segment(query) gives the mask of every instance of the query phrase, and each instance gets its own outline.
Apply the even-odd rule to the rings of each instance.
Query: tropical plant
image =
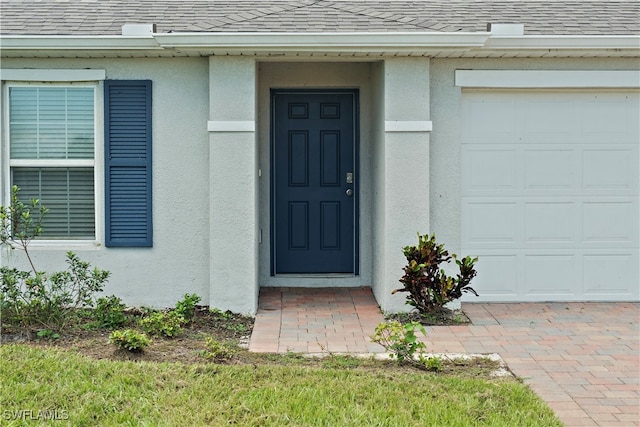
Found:
[[[466,257],[459,259],[456,254],[449,254],[442,244],[436,242],[435,234],[429,235],[422,235],[418,234],[418,246],[406,246],[403,251],[408,263],[403,269],[404,274],[400,280],[404,287],[395,290],[391,293],[402,292],[407,292],[407,304],[411,305],[422,313],[434,312],[450,302],[461,297],[463,293],[472,293],[478,295],[476,291],[468,285],[476,275],[475,264],[479,258]],[[459,273],[454,277],[448,276],[440,265],[444,263],[448,263],[453,259],[459,268]]]

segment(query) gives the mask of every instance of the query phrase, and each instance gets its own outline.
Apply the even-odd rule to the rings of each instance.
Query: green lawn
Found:
[[[489,381],[452,375],[439,375],[411,369],[359,368],[272,364],[268,363],[233,365],[95,361],[72,352],[51,348],[43,349],[25,345],[7,344],[0,347],[0,425],[36,425],[34,418],[56,417],[63,420],[50,421],[51,425],[93,426],[97,425],[202,426],[430,426],[561,426],[551,411],[528,387],[515,380],[498,379]]]

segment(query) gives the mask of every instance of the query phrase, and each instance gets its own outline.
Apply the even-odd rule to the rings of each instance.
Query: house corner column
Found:
[[[402,253],[402,248],[417,241],[416,232],[423,234],[430,231],[429,217],[430,203],[429,164],[429,141],[432,124],[430,120],[430,62],[428,58],[392,58],[384,61],[384,139],[383,143],[384,167],[383,194],[384,194],[382,238],[377,239],[384,247],[381,252],[383,259],[377,261],[384,263],[384,268],[380,269],[380,277],[374,278],[376,297],[383,310],[393,312],[409,310],[404,301],[406,294],[402,293],[391,295],[391,291],[400,287],[399,279],[406,261]]]
[[[258,209],[256,121],[256,64],[254,59],[238,57],[209,57],[209,78],[210,112],[208,125],[210,148],[209,154],[210,164],[209,190],[210,206],[209,218],[210,230],[210,252],[209,256],[210,270],[210,306],[239,313],[254,314],[257,309],[259,287],[258,282]]]

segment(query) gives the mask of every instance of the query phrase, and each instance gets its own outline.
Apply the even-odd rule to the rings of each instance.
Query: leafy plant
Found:
[[[226,325],[226,329],[233,332],[238,333],[243,333],[248,331],[248,330],[247,326],[241,323],[233,323]]]
[[[418,235],[418,246],[406,246],[403,251],[408,263],[403,269],[404,274],[400,280],[404,287],[395,290],[391,293],[402,292],[407,292],[407,304],[414,306],[417,310],[423,313],[433,312],[441,308],[446,304],[461,297],[463,293],[472,293],[478,296],[477,292],[468,285],[476,275],[475,264],[479,258],[466,257],[459,259],[456,254],[449,255],[443,244],[438,244],[434,235]],[[458,266],[460,271],[455,277],[448,276],[440,265],[444,263],[449,263],[452,258]]]
[[[92,316],[97,324],[97,327],[101,328],[114,329],[120,327],[128,320],[124,312],[126,306],[119,297],[113,295],[96,299],[96,306],[92,312]]]
[[[32,199],[27,205],[19,199],[19,188],[13,185],[11,193],[11,198],[9,206],[0,206],[0,244],[7,246],[11,249],[20,249],[24,251],[34,274],[38,273],[28,251],[28,246],[31,241],[42,233],[42,223],[47,210],[44,206],[41,205],[38,199]]]
[[[68,252],[66,261],[68,265],[66,270],[53,273],[49,275],[43,272],[20,271],[15,268],[0,267],[0,296],[3,321],[22,327],[25,331],[29,332],[35,329],[50,329],[54,331],[60,331],[65,328],[78,308],[93,306],[93,294],[102,291],[110,273],[96,268],[91,269],[89,263],[82,261],[72,252]]]
[[[140,320],[140,324],[145,331],[151,335],[163,335],[170,338],[175,337],[181,333],[183,329],[182,326],[185,322],[184,318],[175,311],[156,311],[145,317]]]
[[[373,342],[380,344],[389,352],[391,357],[396,359],[399,363],[406,362],[413,364],[423,356],[426,349],[426,344],[417,338],[416,331],[420,332],[426,337],[426,332],[424,326],[417,322],[410,322],[403,325],[397,321],[379,323],[375,330],[375,334],[371,337]]]
[[[112,344],[116,345],[117,347],[125,349],[132,352],[139,352],[151,344],[151,340],[143,333],[130,329],[118,330],[114,331],[110,334],[109,341]]]
[[[232,358],[235,353],[235,349],[234,349],[228,344],[219,341],[211,337],[206,339],[205,345],[206,349],[203,352],[203,356],[208,359],[218,363],[226,361]]]
[[[96,268],[91,269],[90,263],[81,260],[72,252],[67,252],[67,269],[49,274],[37,270],[29,253],[28,245],[42,233],[42,220],[47,211],[35,198],[28,205],[19,200],[19,187],[13,186],[10,206],[0,206],[0,244],[7,247],[24,251],[32,270],[26,271],[5,267],[0,267],[0,314],[5,322],[21,327],[28,333],[37,330],[61,331],[68,323],[77,309],[93,306],[93,294],[102,291],[110,273]]]
[[[421,359],[421,361],[424,365],[426,370],[432,371],[435,372],[440,372],[442,369],[442,359],[439,357],[431,356],[433,357],[428,357]]]
[[[233,319],[233,315],[231,312],[227,311],[223,311],[217,308],[210,308],[209,311],[217,318],[221,320],[229,320]]]
[[[383,346],[388,353],[400,363],[406,363],[422,369],[433,371],[440,371],[442,367],[442,362],[440,358],[426,355],[426,344],[418,339],[417,332],[419,332],[426,336],[426,332],[423,325],[414,321],[403,324],[397,321],[386,322],[381,323],[376,327],[375,334],[371,337],[373,341]]]
[[[193,318],[195,314],[195,308],[197,304],[201,301],[201,297],[194,293],[195,294],[185,294],[182,300],[177,301],[174,311],[176,312],[185,319],[186,323],[189,323]]]
[[[38,331],[36,335],[37,335],[38,338],[49,339],[56,339],[61,338],[59,334],[49,329],[43,329]]]

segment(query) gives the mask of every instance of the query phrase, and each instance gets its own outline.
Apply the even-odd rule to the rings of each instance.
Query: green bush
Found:
[[[140,324],[145,331],[151,335],[161,335],[172,338],[178,336],[182,331],[182,326],[185,322],[185,319],[175,311],[170,311],[166,312],[162,311],[156,311],[141,319]]]
[[[416,331],[422,332],[426,337],[426,332],[423,326],[417,322],[411,322],[404,325],[397,321],[388,322],[380,323],[376,328],[375,333],[372,337],[372,341],[382,345],[390,354],[390,356],[400,362],[415,360],[415,357],[423,354],[426,348],[426,344],[417,338]]]
[[[106,271],[91,267],[90,263],[81,260],[72,252],[68,252],[66,261],[68,265],[66,270],[49,274],[37,270],[29,253],[28,244],[42,233],[42,221],[47,211],[36,198],[26,205],[18,198],[19,190],[15,185],[12,189],[10,206],[0,206],[0,245],[5,246],[12,250],[18,249],[23,251],[31,267],[31,271],[24,271],[7,267],[0,268],[0,315],[4,323],[19,327],[29,334],[37,330],[54,332],[63,330],[73,317],[78,308],[93,307],[93,294],[102,291],[110,273]]]
[[[147,346],[151,344],[151,340],[143,333],[130,329],[118,330],[114,331],[110,334],[109,341],[112,344],[116,345],[117,347],[125,349],[132,352],[139,352],[144,350]]]
[[[39,329],[48,329],[54,331],[62,331],[73,318],[76,310],[80,308],[93,306],[93,294],[102,291],[110,273],[96,268],[91,269],[90,263],[82,261],[72,252],[68,252],[66,261],[68,265],[66,270],[48,275],[43,272],[20,271],[15,268],[0,267],[0,307],[3,322],[21,327],[27,332],[32,332]]]
[[[216,340],[214,338],[208,337],[205,344],[206,349],[203,353],[204,357],[208,359],[218,363],[226,361],[232,358],[236,351],[229,345]]]
[[[99,328],[114,329],[119,327],[126,323],[127,318],[124,312],[126,306],[119,297],[111,294],[110,296],[98,298],[94,309],[92,312],[92,316],[94,320]]]
[[[404,274],[400,280],[404,287],[395,290],[391,293],[402,292],[407,292],[407,304],[414,306],[420,313],[427,313],[434,312],[440,309],[446,304],[461,297],[465,291],[477,295],[476,291],[468,285],[476,275],[475,264],[479,258],[465,257],[459,260],[456,254],[449,255],[443,244],[438,244],[435,239],[435,235],[422,235],[418,234],[418,246],[406,246],[403,251],[408,263],[403,269]],[[442,263],[449,263],[451,259],[455,261],[460,271],[456,277],[449,277],[441,267]]]
[[[201,301],[201,297],[194,293],[195,294],[185,294],[182,300],[179,300],[176,304],[175,310],[174,311],[184,318],[187,323],[191,321],[195,314],[195,308],[197,304]]]
[[[420,332],[426,337],[426,332],[424,326],[417,322],[411,322],[403,324],[397,321],[386,322],[381,323],[376,327],[375,334],[371,337],[373,341],[383,346],[388,353],[400,363],[406,363],[422,369],[433,371],[437,371],[441,370],[441,359],[437,357],[430,357],[426,355],[426,344],[419,340],[416,333]]]

